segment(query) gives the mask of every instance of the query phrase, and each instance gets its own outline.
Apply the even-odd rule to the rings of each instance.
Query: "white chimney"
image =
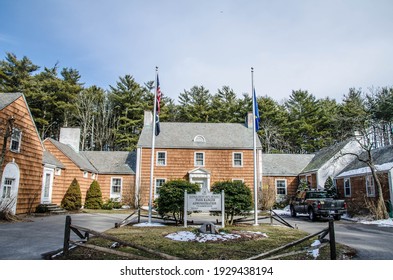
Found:
[[[64,127],[60,129],[60,137],[59,142],[69,145],[77,152],[79,152],[80,138],[80,128],[64,128]]]
[[[153,115],[151,111],[144,111],[144,126],[151,126],[153,122]]]

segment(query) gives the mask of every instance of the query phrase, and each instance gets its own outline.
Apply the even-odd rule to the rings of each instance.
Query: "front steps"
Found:
[[[39,213],[43,213],[56,215],[65,214],[67,213],[67,211],[56,204],[41,204],[36,208],[38,208],[41,210],[37,212]]]

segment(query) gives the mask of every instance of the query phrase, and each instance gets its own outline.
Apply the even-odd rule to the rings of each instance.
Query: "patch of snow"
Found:
[[[365,224],[374,224],[379,226],[380,227],[393,227],[393,220],[391,219],[387,219],[383,220],[375,220],[373,221],[361,220],[358,222]]]
[[[311,247],[317,247],[316,249],[312,249],[309,253],[314,257],[315,260],[319,255],[319,247],[321,244],[322,243],[318,240],[315,240],[311,245]]]
[[[181,241],[186,242],[191,241],[195,241],[200,243],[204,243],[210,241],[214,242],[215,241],[226,241],[231,240],[238,239],[244,236],[247,237],[251,238],[256,236],[259,237],[267,237],[266,233],[257,232],[245,231],[236,233],[228,234],[230,233],[210,234],[206,234],[202,233],[196,234],[192,232],[188,231],[180,231],[178,232],[172,233],[165,236],[165,237],[175,241]]]
[[[164,224],[158,223],[150,223],[146,222],[144,223],[135,224],[132,226],[141,227],[158,227],[165,226]]]

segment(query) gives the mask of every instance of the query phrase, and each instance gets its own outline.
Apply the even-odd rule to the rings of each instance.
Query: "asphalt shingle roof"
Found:
[[[315,154],[262,154],[262,172],[263,176],[298,176],[301,172],[310,162],[313,158]]]
[[[351,139],[349,139],[349,140],[338,143],[328,147],[322,149],[315,154],[315,156],[308,165],[304,168],[303,172],[313,171],[318,169],[322,167],[325,163],[331,159],[345,147]]]
[[[22,93],[0,93],[0,110],[1,110],[12,103],[13,102],[17,99],[22,96]]]
[[[76,152],[70,145],[67,145],[53,139],[49,138],[48,139],[48,140],[67,156],[70,160],[74,162],[81,170],[97,173],[97,169],[91,164],[87,158],[80,153]]]
[[[65,166],[55,157],[48,151],[44,151],[43,154],[43,163],[45,164],[49,164],[55,166],[59,168],[65,168]]]
[[[384,167],[389,169],[392,168],[393,164],[393,145],[389,145],[389,146],[382,147],[374,150],[372,150],[372,155],[374,162],[375,165],[380,169]],[[339,177],[343,175],[344,174],[348,174],[348,172],[353,170],[357,170],[361,173],[362,170],[366,170],[364,168],[368,167],[367,164],[357,159],[355,159],[345,168],[343,170],[338,176]],[[359,157],[362,159],[367,159],[368,157],[367,153],[365,150]]]
[[[111,151],[85,151],[80,153],[88,159],[93,166],[97,169],[99,174],[135,174],[136,166],[136,152]]]
[[[230,123],[190,123],[168,122],[162,122],[160,125],[160,133],[155,140],[155,147],[160,148],[181,148],[204,149],[253,149],[253,130],[242,124]],[[151,147],[152,126],[148,125],[145,125],[140,136],[137,146],[140,147]],[[195,137],[199,135],[203,136],[206,142],[198,142],[194,141]],[[257,143],[257,147],[260,148],[261,144],[258,138]]]

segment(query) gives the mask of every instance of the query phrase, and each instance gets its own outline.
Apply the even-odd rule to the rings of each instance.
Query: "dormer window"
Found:
[[[199,143],[205,143],[206,141],[206,140],[202,135],[199,135],[195,136],[195,137],[193,141]]]

